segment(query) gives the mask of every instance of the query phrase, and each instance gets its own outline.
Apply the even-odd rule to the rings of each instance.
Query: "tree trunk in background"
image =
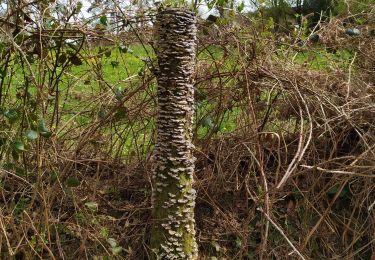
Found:
[[[195,62],[196,40],[196,19],[193,12],[174,8],[159,11],[156,20],[157,46],[157,52],[159,72],[158,77],[158,108],[157,123],[158,135],[154,153],[155,167],[153,179],[154,186],[152,198],[154,223],[151,236],[151,246],[155,259],[197,259],[198,253],[195,237],[195,228],[194,211],[196,192],[192,187],[193,181],[194,163],[195,159],[192,153],[192,129],[194,106],[194,93],[192,76]]]

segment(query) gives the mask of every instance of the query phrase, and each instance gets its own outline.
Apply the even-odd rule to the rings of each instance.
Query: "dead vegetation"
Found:
[[[282,50],[278,49],[276,39],[257,33],[255,25],[243,19],[238,26],[222,26],[216,38],[203,34],[199,36],[199,45],[203,54],[198,56],[196,83],[197,107],[195,136],[196,158],[195,186],[198,192],[196,207],[197,236],[201,258],[236,259],[373,259],[375,250],[375,80],[374,54],[375,38],[371,36],[348,37],[340,19],[321,26],[321,46],[346,50],[351,54],[349,62],[336,61],[336,66],[326,66],[323,70],[310,69],[309,63],[297,62],[292,58],[297,48],[301,54],[318,49],[307,42],[285,44]],[[93,120],[83,124],[73,124],[68,121],[64,125],[57,127],[52,138],[39,140],[32,148],[36,152],[25,154],[19,159],[26,174],[20,177],[15,168],[1,167],[0,255],[3,260],[13,256],[17,259],[102,259],[106,256],[116,259],[147,259],[150,225],[151,168],[153,164],[151,154],[154,141],[155,92],[153,74],[147,71],[135,80],[130,80],[121,99],[109,98],[111,91],[86,93],[78,98],[86,107],[79,112],[95,115]],[[230,124],[237,125],[233,131],[224,130]],[[330,65],[331,59],[322,62]]]

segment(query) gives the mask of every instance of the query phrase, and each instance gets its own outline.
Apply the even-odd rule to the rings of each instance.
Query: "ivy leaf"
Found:
[[[25,135],[28,140],[33,141],[31,140],[36,140],[38,137],[38,133],[35,131],[31,129],[30,129],[26,131]]]
[[[339,190],[340,186],[337,182],[335,185],[330,188],[327,192],[328,195],[332,196],[336,195]],[[347,184],[342,190],[339,196],[340,198],[344,197],[349,194],[350,190],[349,192],[349,187]]]
[[[100,17],[100,24],[104,26],[107,26],[108,22],[107,16],[104,15]]]
[[[46,138],[47,138],[51,137],[52,133],[50,132],[41,132],[40,135]]]
[[[66,186],[71,188],[78,187],[80,185],[80,181],[76,178],[72,177],[69,177],[65,182],[65,184]]]
[[[42,137],[49,138],[52,134],[48,128],[46,126],[44,119],[40,119],[38,122],[38,131]]]
[[[38,131],[41,132],[45,132],[49,131],[47,127],[46,128],[45,120],[43,119],[39,119],[38,122]]]
[[[17,109],[12,108],[7,110],[6,110],[4,114],[5,117],[7,117],[10,123],[14,123],[19,117],[19,113],[18,113]]]
[[[124,97],[124,92],[121,88],[117,88],[114,90],[115,98],[119,101],[121,101]]]
[[[13,143],[13,147],[15,151],[19,152],[26,151],[26,150],[23,143],[21,141],[17,141]]]

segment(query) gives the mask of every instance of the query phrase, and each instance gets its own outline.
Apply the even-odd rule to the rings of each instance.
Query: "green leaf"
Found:
[[[23,143],[21,141],[17,141],[13,143],[13,146],[14,150],[19,152],[26,151],[26,150]]]
[[[16,121],[19,117],[19,113],[17,109],[12,108],[7,110],[6,110],[4,114],[4,116],[8,118],[8,120],[12,123]]]
[[[98,210],[98,203],[94,202],[86,202],[84,205],[92,211],[95,212]]]
[[[33,141],[31,140],[36,140],[38,137],[38,133],[35,131],[31,129],[30,129],[26,131],[25,135],[28,140]]]
[[[44,138],[49,138],[52,134],[48,128],[47,129],[46,124],[44,120],[45,119],[39,119],[38,122],[38,129],[37,129],[41,136],[46,137]]]
[[[26,175],[24,169],[20,168],[21,167],[16,167],[15,172],[17,176],[24,177]]]
[[[107,50],[106,49],[104,53],[107,58],[109,58],[111,55],[111,51],[112,50],[108,49]]]
[[[142,76],[144,75],[144,68],[140,68],[137,73],[137,75],[141,77]]]
[[[221,7],[224,7],[225,3],[226,0],[217,0],[217,5]]]
[[[104,26],[107,26],[108,21],[107,16],[104,15],[100,17],[100,24]]]
[[[109,232],[107,228],[103,227],[102,229],[101,227],[100,233],[102,237],[107,238],[108,238]]]
[[[16,160],[20,159],[19,158],[19,152],[17,150],[13,149],[12,150],[11,154],[13,159]]]
[[[237,6],[237,11],[240,13],[244,10],[245,4],[243,0],[240,5]]]
[[[61,65],[65,63],[67,59],[67,57],[66,53],[61,53],[58,57],[58,58],[57,60],[59,65]]]
[[[214,7],[214,3],[215,5],[216,1],[206,1],[206,4],[209,10],[210,10]]]
[[[76,55],[74,55],[70,57],[69,60],[73,65],[79,66],[83,64],[82,60]]]
[[[337,192],[339,188],[339,184],[336,184],[330,188],[327,193],[330,195],[335,195]]]
[[[4,78],[6,75],[6,70],[2,69],[0,69],[0,78]]]
[[[120,246],[116,246],[118,247],[113,247],[111,248],[113,255],[118,255],[122,252],[123,248]]]
[[[105,110],[102,108],[100,108],[98,112],[98,118],[100,119],[104,119],[105,118],[107,114]]]
[[[338,183],[336,184],[330,188],[327,192],[327,194],[332,196],[336,195],[340,188],[340,186]],[[347,184],[342,190],[339,196],[340,198],[344,197],[349,194],[350,190],[349,192],[349,187]]]
[[[107,241],[109,243],[112,248],[117,247],[118,246],[118,242],[113,238],[108,238]]]
[[[40,135],[44,137],[44,138],[48,138],[51,137],[52,133],[50,132],[40,132]]]
[[[119,101],[121,101],[124,97],[124,92],[121,88],[118,88],[114,89],[115,98]]]
[[[116,112],[114,116],[115,119],[118,120],[126,119],[127,117],[127,109],[124,107],[119,107]]]
[[[75,13],[79,13],[81,10],[83,6],[82,2],[80,1],[78,2],[77,2],[75,10]]]
[[[0,42],[0,52],[2,52],[5,48],[7,46],[4,42]]]
[[[211,117],[207,116],[202,119],[202,123],[201,123],[203,127],[213,128],[214,126],[214,124]]]
[[[65,184],[66,186],[71,188],[78,187],[80,185],[80,181],[76,178],[72,177],[69,177],[65,182]]]
[[[120,52],[123,53],[133,53],[133,50],[125,45],[126,44],[121,44],[119,47]]]

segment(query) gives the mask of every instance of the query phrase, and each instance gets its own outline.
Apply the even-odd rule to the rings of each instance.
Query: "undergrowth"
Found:
[[[307,39],[299,41],[285,35],[281,46],[277,37],[260,30],[260,22],[246,17],[239,17],[234,24],[207,29],[207,24],[201,24],[195,80],[196,108],[194,135],[196,163],[195,184],[198,194],[196,206],[197,237],[201,259],[371,259],[374,255],[375,210],[374,149],[375,82],[374,55],[375,38],[364,34],[353,37],[346,35],[343,19],[333,19],[314,33],[321,35],[321,43],[315,44]],[[42,38],[28,36],[19,40],[5,33],[0,40],[5,43],[0,50],[0,126],[0,255],[2,259],[144,259],[148,257],[151,208],[150,201],[151,191],[152,149],[155,141],[156,85],[152,35],[146,30],[131,30],[121,38],[106,34],[100,41],[88,40],[99,36],[91,31],[70,31],[69,35],[58,29],[46,32]],[[64,43],[72,34],[77,39],[75,44]]]

